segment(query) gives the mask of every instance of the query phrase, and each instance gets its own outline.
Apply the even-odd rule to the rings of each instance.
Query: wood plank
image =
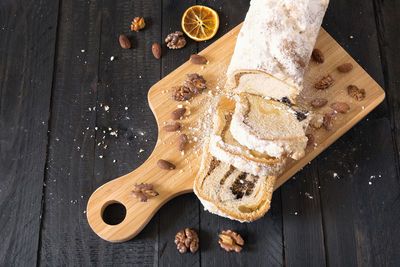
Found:
[[[380,86],[384,86],[384,80],[380,58],[380,50],[378,42],[378,33],[375,22],[373,19],[374,15],[373,1],[356,1],[336,0],[330,2],[322,26],[368,73]],[[384,102],[375,109],[368,117],[371,118],[380,118],[386,116],[388,109],[387,103]]]
[[[318,174],[318,166],[314,161],[307,165],[286,183],[281,188],[282,195],[283,229],[285,253],[285,261],[287,266],[325,266],[326,262],[324,243],[324,238],[321,209],[320,200]]]
[[[285,250],[286,264],[289,266],[305,265],[310,266],[321,266],[325,265],[324,245],[324,240],[320,207],[320,193],[318,187],[319,179],[318,174],[318,170],[326,168],[318,160],[311,161],[311,166],[307,166],[304,170],[296,174],[296,180],[291,181],[282,187],[282,194],[284,221]],[[373,13],[373,7],[371,2],[367,1],[358,1],[354,2],[342,1],[331,1],[322,25],[360,64],[374,78],[382,85],[383,79],[380,64],[379,51],[376,28],[373,20],[370,19]],[[367,117],[373,118],[386,116],[386,105],[382,104]],[[313,196],[312,200],[307,196]],[[293,212],[297,212],[296,217]],[[330,231],[330,229],[325,229],[325,231]],[[362,49],[359,48],[362,43]],[[306,197],[305,192],[308,193]]]
[[[398,225],[400,218],[400,192],[399,179],[395,165],[393,145],[390,135],[390,126],[387,118],[365,121],[350,131],[320,156],[318,161],[319,165],[320,185],[328,264],[332,266],[393,266],[399,261],[400,255],[396,245],[400,237]]]
[[[282,231],[282,223],[281,190],[278,190],[273,194],[271,208],[264,217],[251,223],[242,223],[217,216],[207,212],[202,212],[201,217],[201,228],[200,237],[202,249],[201,254],[201,264],[204,266],[280,266],[284,265],[283,258]],[[232,252],[228,253],[219,246],[218,241],[218,235],[223,230],[229,229],[238,232],[243,238],[245,242],[241,253]]]
[[[58,10],[58,1],[43,1],[0,1],[0,8],[0,156],[0,207],[1,211],[0,220],[1,229],[0,234],[0,266],[36,266],[40,232],[43,184],[46,159],[48,122],[49,116],[53,71]]]
[[[159,211],[158,264],[158,266],[200,266],[200,256],[201,244],[200,249],[197,253],[193,254],[189,252],[185,255],[180,255],[174,243],[175,233],[188,227],[194,229],[197,233],[199,230],[199,203],[194,194],[186,194],[172,200]],[[180,19],[186,9],[191,6],[197,3],[193,0],[188,1],[166,0],[162,1],[162,23],[161,38],[158,42],[162,43],[163,51],[163,55],[161,59],[162,67],[162,78],[185,62],[189,58],[192,53],[196,53],[196,42],[186,37],[187,43],[184,49],[176,50],[169,50],[166,46],[164,40],[168,34],[177,30],[181,31]]]
[[[201,205],[200,235],[203,249],[201,255],[201,262],[203,266],[232,266],[236,265],[247,266],[283,266],[283,249],[281,193],[279,189],[274,195],[271,209],[264,218],[250,224],[243,224],[213,215],[205,211]],[[249,4],[249,0],[234,1],[219,0],[217,1],[204,0],[198,2],[199,4],[209,6],[219,13],[220,21],[220,28],[216,36],[209,41],[198,43],[199,50],[202,50],[226,33],[239,23],[244,20]],[[218,245],[218,234],[223,230],[231,229],[240,233],[245,240],[245,244],[243,252],[239,254],[233,253],[227,253]]]
[[[120,1],[116,2],[104,1],[91,2],[63,1],[61,8],[56,75],[52,114],[48,177],[47,181],[45,211],[42,234],[41,264],[50,266],[69,265],[75,266],[104,265],[153,265],[155,261],[157,231],[157,222],[152,222],[135,241],[119,244],[112,244],[102,240],[92,232],[87,223],[85,211],[88,197],[94,189],[105,182],[131,170],[140,165],[150,152],[155,142],[155,121],[146,101],[147,89],[160,78],[160,63],[153,58],[150,48],[154,38],[159,38],[160,28],[160,1]],[[148,18],[148,26],[144,31],[137,33],[130,33],[130,22],[135,15]],[[121,32],[131,35],[133,40],[133,50],[123,50],[119,47],[118,36]],[[112,131],[108,127],[118,131],[118,136],[109,135]],[[109,111],[105,110],[104,105],[109,105]],[[111,56],[115,57],[114,61],[109,60]]]
[[[399,92],[400,82],[398,77],[400,77],[400,68],[399,64],[400,60],[400,56],[397,49],[400,47],[400,29],[398,26],[398,15],[400,11],[400,3],[397,1],[380,1],[376,0],[373,1],[375,8],[375,18],[377,25],[377,29],[379,33],[378,37],[385,82],[385,89],[387,93],[387,103],[389,107],[387,114],[388,114],[391,122],[392,134],[396,151],[395,156],[397,169],[399,169],[400,143],[400,125],[399,98]]]

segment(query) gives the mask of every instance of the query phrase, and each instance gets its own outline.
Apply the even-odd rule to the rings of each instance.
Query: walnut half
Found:
[[[199,246],[199,238],[197,234],[194,230],[187,228],[184,230],[179,231],[176,235],[174,242],[177,246],[178,251],[181,253],[186,253],[189,248],[191,253],[195,253],[198,250]]]
[[[178,31],[176,31],[176,32],[168,34],[168,35],[165,40],[166,44],[167,42],[167,47],[170,49],[179,49],[183,48],[186,44],[186,40],[182,32]]]
[[[131,25],[131,29],[132,31],[136,31],[137,32],[145,27],[145,25],[146,25],[143,17],[135,17],[132,22]]]
[[[232,251],[239,252],[242,250],[242,246],[244,245],[244,241],[240,235],[230,230],[225,230],[227,231],[221,231],[223,232],[219,235],[220,239],[218,242],[219,242],[220,246],[228,252]]]
[[[155,196],[159,195],[158,192],[154,191],[153,186],[152,184],[140,183],[142,184],[135,184],[132,193],[132,195],[142,202],[147,202],[148,199]]]

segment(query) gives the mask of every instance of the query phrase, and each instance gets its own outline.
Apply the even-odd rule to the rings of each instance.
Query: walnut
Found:
[[[240,247],[244,245],[244,241],[240,235],[230,230],[226,230],[228,231],[222,231],[222,232],[219,236],[221,239],[217,242],[219,242],[220,246],[228,252],[232,251],[233,249],[235,252],[239,252],[243,249]]]
[[[184,86],[190,89],[190,92],[199,94],[200,93],[207,88],[205,79],[200,75],[195,73],[193,74],[186,74],[187,81],[186,79],[184,82]]]
[[[347,88],[347,89],[349,96],[353,97],[354,99],[358,101],[362,101],[365,97],[366,96],[366,92],[365,89],[359,89],[357,86],[353,85],[349,85]]]
[[[314,128],[318,129],[322,127],[324,121],[324,117],[323,114],[314,112],[313,111],[312,116],[310,122],[310,126]]]
[[[183,48],[186,44],[186,40],[182,32],[178,31],[176,31],[176,32],[168,34],[168,35],[165,40],[166,44],[167,42],[167,47],[170,49],[179,49]]]
[[[326,75],[328,76],[323,77],[320,81],[315,84],[315,88],[321,90],[327,89],[328,88],[333,84],[334,80],[330,75]]]
[[[143,183],[139,184],[135,184],[132,193],[132,195],[142,202],[147,202],[148,199],[155,196],[159,195],[158,192],[154,191],[153,186],[152,184],[148,184]]]
[[[184,101],[189,99],[192,97],[192,93],[190,89],[184,86],[175,86],[177,87],[172,87],[171,92],[171,97],[173,100],[180,101]]]
[[[177,233],[174,241],[177,246],[178,251],[181,253],[186,253],[188,248],[192,252],[190,253],[194,253],[198,250],[199,246],[199,238],[197,234],[194,230],[187,228],[184,230],[182,230]]]
[[[132,31],[136,31],[137,32],[145,27],[145,25],[146,25],[143,17],[135,17],[132,22],[131,25],[131,29]]]

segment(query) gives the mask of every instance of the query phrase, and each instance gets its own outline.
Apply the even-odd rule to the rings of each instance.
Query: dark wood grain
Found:
[[[325,172],[328,167],[319,161],[320,157],[332,157],[325,152],[319,157],[313,161],[302,171],[295,175],[296,179],[291,181],[282,187],[283,215],[286,265],[291,266],[301,265],[312,266],[324,266],[326,261],[323,230],[330,233],[331,229],[324,227],[321,212],[326,206],[320,204],[320,194],[319,183],[320,173]],[[370,19],[374,12],[372,3],[367,1],[360,2],[336,1],[331,1],[322,25],[367,71],[378,83],[383,84],[383,79],[379,56],[379,48],[376,37],[377,33],[374,21]],[[386,106],[382,105],[367,117],[371,118],[386,116]],[[337,257],[346,257],[346,255],[338,252]],[[364,49],[359,49],[361,44]],[[331,245],[329,251],[333,250]]]
[[[368,73],[379,84],[383,87],[384,83],[379,51],[379,45],[377,39],[378,34],[374,18],[374,10],[372,1],[356,1],[336,0],[330,2],[329,6],[323,21],[323,26],[327,31]],[[370,118],[380,118],[386,116],[388,107],[383,103],[367,116]]]
[[[400,120],[398,91],[400,32],[398,25],[399,1],[331,1],[323,26],[376,81],[385,87],[387,100],[274,194],[271,209],[265,217],[250,224],[242,224],[206,212],[193,193],[180,196],[165,205],[138,236],[126,243],[114,244],[103,241],[93,233],[88,225],[85,212],[88,197],[99,186],[138,167],[151,153],[157,138],[157,127],[147,102],[147,90],[156,82],[186,61],[192,53],[199,52],[244,20],[250,0],[231,1],[227,0],[75,1],[0,1],[0,192],[0,226],[0,266],[64,265],[79,266],[115,265],[120,266],[236,266],[398,266],[400,258],[397,242],[400,238],[400,187],[399,168]],[[219,12],[220,29],[213,39],[203,42],[188,41],[187,47],[180,50],[168,50],[163,42],[167,34],[181,29],[180,20],[184,10],[196,4],[209,6]],[[180,255],[173,241],[176,232],[186,227],[194,228],[200,235],[200,250],[194,254]],[[238,231],[245,239],[244,251],[239,254],[222,250],[218,244],[218,233],[227,229]],[[131,19],[136,16],[144,16],[147,27],[138,33],[130,31]],[[159,61],[151,54],[151,46],[155,41],[163,45],[163,56]],[[132,49],[124,50],[119,47],[118,37],[123,32],[132,42]]]
[[[383,70],[385,81],[385,89],[387,94],[386,101],[389,107],[387,114],[389,116],[391,124],[392,134],[396,148],[395,159],[396,157],[397,169],[399,170],[400,133],[400,94],[399,96],[400,82],[399,78],[400,76],[400,53],[398,52],[400,45],[400,27],[398,27],[398,15],[400,11],[400,5],[399,1],[390,1],[374,0],[375,16],[378,32],[378,38],[380,49]]]
[[[93,233],[87,223],[85,211],[88,198],[93,191],[104,183],[134,169],[142,163],[150,153],[155,143],[156,125],[146,100],[147,90],[160,76],[160,63],[152,57],[150,46],[155,39],[159,41],[160,25],[160,1],[147,2],[127,1],[82,2],[62,1],[57,51],[57,63],[52,111],[50,147],[45,209],[42,233],[41,265],[57,266],[66,264],[75,266],[98,265],[153,265],[155,258],[157,231],[157,223],[153,222],[135,239],[127,243],[114,244],[103,241]],[[130,33],[130,22],[135,15],[149,17],[149,27],[138,33]],[[133,41],[133,50],[123,50],[119,47],[118,38],[119,33],[129,34]],[[116,135],[112,135],[112,131],[118,131]]]
[[[158,266],[200,266],[200,251],[194,254],[188,253],[184,255],[180,255],[174,243],[174,237],[177,232],[186,228],[186,227],[194,229],[197,233],[199,230],[199,200],[192,194],[187,194],[172,200],[159,211],[159,223],[160,227],[158,245],[159,249],[158,254],[159,259]],[[196,53],[196,42],[186,37],[187,43],[184,49],[176,50],[169,50],[166,46],[164,40],[168,34],[177,30],[181,31],[180,20],[185,10],[189,7],[196,4],[196,1],[184,1],[170,0],[168,1],[162,1],[162,23],[161,40],[163,51],[163,55],[161,59],[162,65],[162,76],[165,76],[186,61],[187,61],[192,53]],[[200,248],[203,247],[200,240]],[[175,86],[173,83],[171,86]]]
[[[32,266],[36,264],[40,230],[43,183],[46,159],[48,120],[49,116],[57,22],[58,8],[58,1],[0,1],[0,8],[0,158],[0,227],[0,266]]]
[[[398,264],[400,254],[397,245],[400,235],[398,224],[400,217],[400,187],[395,164],[393,143],[390,137],[390,128],[388,119],[384,118],[368,121],[364,121],[350,131],[328,149],[325,154],[320,156],[318,163],[319,169],[323,215],[328,263],[332,266],[392,266]]]
[[[314,160],[293,177],[281,188],[282,196],[282,205],[285,252],[285,261],[287,266],[323,266],[326,264],[323,229],[320,198],[318,175],[318,167]]]

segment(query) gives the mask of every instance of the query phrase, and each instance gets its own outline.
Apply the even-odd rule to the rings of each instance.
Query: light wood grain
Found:
[[[121,242],[131,239],[141,231],[161,206],[169,200],[178,195],[192,191],[193,179],[198,170],[200,163],[200,155],[191,149],[186,152],[184,158],[176,148],[176,134],[163,131],[162,127],[166,121],[170,121],[170,113],[177,107],[177,102],[171,100],[169,92],[163,93],[172,86],[182,84],[187,73],[199,73],[204,76],[207,81],[208,87],[212,89],[224,82],[223,74],[226,70],[235,46],[236,38],[241,26],[241,24],[199,53],[207,57],[210,63],[203,68],[187,62],[178,68],[153,86],[149,91],[148,96],[149,104],[157,120],[159,135],[157,143],[153,152],[147,161],[133,172],[109,182],[97,189],[88,200],[87,215],[89,223],[94,232],[102,238],[111,242]],[[345,51],[328,33],[321,29],[316,45],[325,55],[325,63],[318,65],[311,61],[305,77],[305,88],[298,102],[306,106],[313,97],[323,97],[329,100],[328,105],[320,110],[324,112],[329,110],[329,104],[337,101],[347,102],[351,107],[350,113],[339,115],[332,132],[321,129],[314,131],[317,146],[313,148],[308,148],[305,157],[298,161],[290,161],[285,171],[277,180],[275,188],[279,187],[305,165],[352,127],[378,105],[385,97],[384,91]],[[102,219],[102,213],[107,204],[119,202],[125,206],[127,211],[126,217],[119,225],[108,225]],[[134,185],[141,182],[153,184],[160,195],[145,202],[140,202],[130,194]],[[183,121],[183,127],[196,123],[203,114],[205,108],[200,106],[205,95],[199,95],[189,104],[191,112],[190,116]],[[350,83],[366,89],[367,97],[359,103],[347,95],[347,87]],[[335,78],[335,84],[329,89],[322,91],[318,91],[313,88],[313,84],[327,73]],[[156,162],[160,158],[173,162],[177,168],[170,171],[158,169]],[[349,73],[345,74],[337,72],[336,67],[344,62],[351,62],[355,68]]]

